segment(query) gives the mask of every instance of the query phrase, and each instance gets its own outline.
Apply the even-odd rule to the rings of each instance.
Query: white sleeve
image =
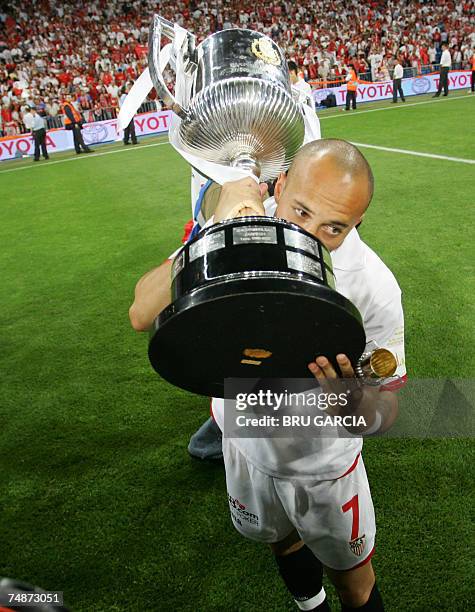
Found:
[[[181,250],[182,250],[183,246],[182,246],[178,248],[178,249],[168,256],[169,261],[170,260],[174,260]]]
[[[406,381],[406,371],[404,341],[404,318],[401,299],[401,295],[400,290],[391,300],[387,301],[387,294],[380,298],[376,296],[372,304],[370,311],[366,317],[364,323],[367,341],[366,350],[370,351],[376,347],[385,348],[391,351],[395,356],[397,363],[397,369],[394,376],[385,380],[382,389],[392,390],[396,390],[404,385]]]
[[[308,104],[313,111],[315,112],[316,110],[315,99],[313,95],[313,90],[311,86],[309,84],[308,99]]]

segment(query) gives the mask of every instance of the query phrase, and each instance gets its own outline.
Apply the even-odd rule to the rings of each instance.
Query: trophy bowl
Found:
[[[294,224],[271,217],[242,217],[221,222],[203,230],[179,252],[172,266],[172,302],[155,320],[149,341],[149,359],[155,370],[170,383],[199,394],[218,397],[225,397],[224,378],[311,378],[307,365],[319,355],[326,355],[336,366],[336,354],[346,353],[353,362],[357,361],[365,347],[365,335],[360,314],[353,304],[335,290],[329,252],[313,236]]]

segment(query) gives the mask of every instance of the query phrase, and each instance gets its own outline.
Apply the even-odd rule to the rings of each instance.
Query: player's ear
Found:
[[[282,172],[279,176],[275,184],[274,191],[274,197],[276,202],[278,203],[282,193],[287,177],[286,173]]]

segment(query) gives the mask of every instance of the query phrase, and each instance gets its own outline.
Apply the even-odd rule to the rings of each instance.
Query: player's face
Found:
[[[366,178],[357,180],[353,177],[339,171],[331,160],[324,159],[308,163],[302,168],[298,168],[287,177],[281,174],[275,186],[275,197],[277,204],[276,217],[285,219],[298,225],[317,238],[331,251],[339,247],[352,228],[360,222],[368,202],[368,186]]]

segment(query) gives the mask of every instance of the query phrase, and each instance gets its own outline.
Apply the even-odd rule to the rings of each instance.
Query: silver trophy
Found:
[[[287,170],[304,139],[305,131],[302,111],[292,96],[287,64],[282,52],[270,38],[258,32],[245,29],[233,29],[217,32],[195,47],[195,36],[155,14],[151,27],[149,42],[149,67],[151,79],[158,94],[181,119],[179,130],[180,143],[184,150],[204,160],[228,166],[235,166],[247,169],[264,181],[276,178],[281,172]],[[164,36],[176,42],[177,33],[182,33],[175,59],[176,87],[175,95],[168,90],[162,75],[163,61],[161,44]]]

